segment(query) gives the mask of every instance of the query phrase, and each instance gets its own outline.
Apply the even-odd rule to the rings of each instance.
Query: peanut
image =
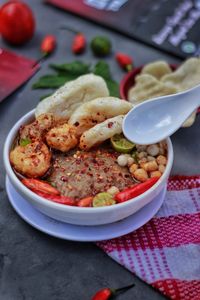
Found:
[[[165,166],[160,164],[158,167],[158,170],[162,173],[164,173],[166,167]]]
[[[149,162],[148,162],[143,165],[143,168],[148,172],[150,172],[158,170],[158,166],[156,161],[154,160]]]
[[[127,162],[127,164],[129,167],[134,163],[134,159],[132,157],[128,157]]]
[[[153,177],[161,177],[162,175],[163,174],[159,171],[154,171],[150,173],[150,177],[152,178]]]
[[[136,164],[132,164],[129,169],[130,173],[132,174],[138,169],[138,165]]]
[[[156,159],[157,163],[160,165],[161,164],[162,165],[166,165],[167,164],[167,160],[165,156],[161,155],[159,155]]]
[[[133,174],[134,178],[139,181],[144,182],[148,179],[148,175],[146,171],[144,169],[140,168],[136,170]]]

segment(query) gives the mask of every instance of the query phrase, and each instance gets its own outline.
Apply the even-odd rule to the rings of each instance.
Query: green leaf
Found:
[[[105,79],[107,80],[105,80],[107,85],[107,86],[110,93],[110,96],[114,97],[118,97],[118,98],[120,97],[119,90],[119,85],[116,81],[112,80]]]
[[[107,79],[112,80],[112,78],[109,66],[106,62],[102,61],[100,61],[94,66],[93,73],[96,75],[98,75],[102,77],[106,80]]]
[[[55,88],[58,88],[63,85],[67,82],[75,79],[78,76],[68,74],[68,75],[63,76],[55,75],[47,75],[40,77],[38,81],[32,85],[32,88],[35,89]]]
[[[85,74],[89,73],[90,71],[90,65],[79,61],[74,61],[74,62],[62,64],[50,64],[50,67],[57,71],[64,73],[68,73],[79,76]]]
[[[22,145],[23,147],[31,143],[31,140],[28,138],[24,138],[26,139],[21,139],[19,143],[21,147]]]
[[[52,93],[50,94],[48,94],[40,96],[40,101],[41,101],[48,97],[52,95]]]

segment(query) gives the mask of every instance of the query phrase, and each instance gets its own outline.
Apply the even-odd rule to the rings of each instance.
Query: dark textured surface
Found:
[[[82,299],[87,300],[98,289],[105,286],[119,287],[134,282],[136,287],[117,298],[123,300],[141,300],[164,299],[161,295],[112,260],[92,243],[78,243],[56,239],[41,233],[28,225],[18,217],[9,204],[4,185],[5,175],[1,154],[0,161],[0,253],[0,300],[44,300],[48,299],[57,300],[67,299],[74,300]],[[49,6],[44,5],[38,0],[27,1],[34,10],[37,21],[37,29],[34,39],[28,44],[22,48],[11,48],[17,52],[35,58],[39,57],[38,45],[42,36],[47,33],[56,33],[58,40],[58,47],[56,53],[44,63],[41,70],[25,85],[14,94],[0,104],[0,149],[1,153],[6,135],[14,123],[25,113],[34,108],[42,91],[31,91],[31,84],[40,76],[46,73],[48,63],[68,61],[74,59],[70,51],[70,43],[73,35],[66,31],[58,31],[59,24],[67,24],[86,33],[88,40],[97,34],[106,34],[112,39],[113,47],[133,55],[137,66],[153,60],[163,58],[172,63],[178,62],[171,57],[122,37],[122,36],[85,21]],[[179,130],[172,138],[175,152],[175,160],[173,170],[173,174],[196,174],[200,172],[200,149],[199,134],[200,116],[192,128]],[[113,58],[106,58],[110,63],[112,72],[117,80],[121,79],[123,75]],[[96,60],[89,50],[80,58],[92,63]],[[10,48],[1,39],[0,46]]]

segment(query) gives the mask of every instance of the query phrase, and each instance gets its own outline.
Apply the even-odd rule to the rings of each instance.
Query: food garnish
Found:
[[[154,177],[149,179],[143,183],[136,184],[133,186],[124,190],[125,191],[119,192],[119,193],[115,195],[115,200],[119,203],[121,203],[136,197],[142,194],[152,187],[157,181],[158,181],[159,177]]]
[[[90,73],[90,65],[82,62],[80,61],[74,61],[70,63],[58,64],[52,64],[48,65],[51,66],[49,67],[57,71],[59,74],[63,74],[64,75],[69,74],[76,75],[77,77],[85,74]]]
[[[92,203],[93,207],[108,206],[116,204],[116,202],[112,195],[110,193],[106,192],[100,192],[102,193],[98,193],[93,199]]]
[[[21,139],[19,143],[21,147],[22,146],[25,146],[31,143],[31,140],[28,138],[23,138],[25,139]]]
[[[93,52],[96,56],[107,56],[111,51],[112,45],[110,41],[107,37],[103,36],[96,36],[91,40],[91,44],[90,45]]]
[[[129,55],[122,53],[119,52],[118,54],[117,52],[115,56],[116,60],[121,67],[123,69],[127,71],[131,71],[133,68],[133,60]]]
[[[91,207],[92,205],[93,197],[85,197],[87,198],[82,198],[84,199],[79,200],[77,205],[80,207]]]
[[[46,35],[43,39],[41,43],[41,51],[45,57],[46,56],[47,56],[51,54],[54,50],[56,46],[56,40],[55,36],[51,35]]]
[[[22,183],[27,187],[32,190],[40,192],[42,192],[54,195],[58,195],[61,193],[58,190],[51,185],[44,181],[38,179],[28,178],[24,178],[23,180],[22,178]]]
[[[86,47],[86,39],[83,33],[77,33],[74,38],[72,44],[72,52],[75,54],[79,54],[83,53]]]
[[[55,202],[61,204],[72,206],[76,206],[76,202],[72,198],[65,196],[61,195],[57,195],[51,194],[36,190],[33,189],[34,192],[38,195],[44,198],[44,199],[51,200],[53,202]]]
[[[135,145],[135,144],[127,140],[123,135],[124,134],[118,134],[114,135],[111,139],[111,142],[112,146],[117,152],[124,153],[129,153],[134,149]]]
[[[116,289],[112,289],[107,287],[108,288],[104,288],[98,291],[92,298],[92,300],[106,300],[111,299],[111,297],[115,296],[119,293],[124,292],[131,288],[135,286],[135,284],[131,284],[131,285]]]
[[[75,62],[60,64],[50,64],[49,66],[57,72],[57,74],[51,75],[45,75],[39,78],[39,80],[32,85],[32,89],[47,89],[52,88],[52,89],[61,87],[61,86],[70,81],[77,79],[81,75],[92,73],[102,77],[106,83],[110,96],[119,97],[119,84],[112,78],[109,66],[106,62],[102,61],[97,62],[94,67],[90,67],[90,65],[79,61],[73,61]],[[44,100],[43,96],[42,97]]]

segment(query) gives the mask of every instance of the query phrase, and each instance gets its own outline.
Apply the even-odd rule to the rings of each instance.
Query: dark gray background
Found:
[[[0,300],[44,300],[48,299],[57,300],[68,299],[72,300],[85,299],[90,299],[93,293],[104,286],[119,287],[135,282],[136,287],[117,299],[140,300],[165,299],[161,295],[122,267],[113,261],[94,244],[65,241],[54,238],[41,233],[24,222],[13,210],[9,204],[5,189],[5,173],[1,154],[0,161],[0,289]],[[11,49],[16,52],[36,59],[40,56],[39,45],[41,38],[48,33],[56,34],[58,41],[58,45],[56,53],[43,63],[41,70],[26,84],[15,93],[0,104],[0,147],[1,153],[7,133],[16,121],[23,115],[36,106],[40,95],[46,91],[31,91],[31,85],[38,77],[47,72],[47,67],[50,62],[67,62],[75,59],[70,50],[73,34],[66,31],[59,31],[58,27],[63,23],[85,33],[88,41],[97,34],[107,35],[113,42],[113,51],[119,50],[134,56],[135,66],[159,59],[164,59],[171,63],[178,63],[178,60],[153,49],[142,45],[113,32],[102,28],[84,20],[43,4],[38,0],[24,1],[30,4],[35,14],[37,27],[33,40],[21,48],[10,47],[0,40],[0,46]],[[181,129],[172,137],[175,154],[175,159],[172,173],[190,175],[200,173],[200,136],[199,132],[200,116],[191,128]],[[106,59],[110,64],[112,73],[117,81],[121,80],[124,74],[117,65],[112,55]],[[96,61],[88,48],[86,53],[80,57],[81,60],[92,63]]]

